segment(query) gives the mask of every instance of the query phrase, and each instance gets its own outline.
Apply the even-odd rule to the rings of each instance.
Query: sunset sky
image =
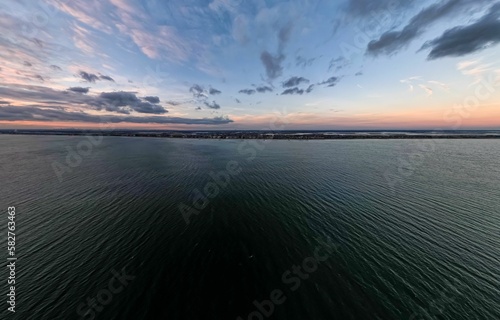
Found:
[[[140,128],[163,129],[290,129],[500,129],[500,1],[484,0],[345,0],[341,1],[313,0],[276,1],[266,0],[142,0],[42,0],[3,1],[0,10],[0,128]]]

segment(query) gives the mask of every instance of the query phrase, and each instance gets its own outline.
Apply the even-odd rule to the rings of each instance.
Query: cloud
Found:
[[[286,88],[294,87],[299,85],[302,83],[309,83],[309,80],[305,78],[301,77],[298,77],[294,76],[287,80],[282,83],[283,87]]]
[[[32,65],[30,62],[26,61],[24,61],[23,64],[24,66],[31,67]]]
[[[357,16],[364,16],[371,15],[378,12],[383,10],[390,11],[394,11],[399,6],[409,6],[413,4],[413,2],[418,2],[415,0],[406,0],[402,1],[386,0],[349,0],[347,6],[347,12],[352,15]]]
[[[351,63],[349,60],[344,57],[339,57],[337,58],[332,58],[329,63],[329,66],[328,71],[333,71],[331,70],[335,69],[335,71],[339,71],[344,68],[350,65]]]
[[[195,84],[190,87],[189,92],[193,94],[193,97],[198,98],[206,98],[207,96],[204,92],[204,88],[201,86],[197,84]]]
[[[62,71],[62,70],[59,66],[55,65],[50,65],[50,68],[54,71]]]
[[[359,76],[363,75],[363,72],[360,71],[360,72],[355,73],[355,76]]]
[[[93,115],[82,112],[70,112],[62,110],[41,108],[42,107],[28,106],[19,107],[15,106],[2,106],[0,109],[0,118],[5,121],[45,121],[49,122],[56,121],[84,122],[91,123],[136,123],[145,124],[149,123],[162,124],[176,124],[199,125],[220,125],[234,122],[227,117],[220,117],[196,119],[160,116],[125,116],[103,115]]]
[[[68,89],[68,90],[74,92],[81,93],[85,94],[89,92],[89,88],[87,87],[71,87],[69,88]]]
[[[83,71],[79,71],[79,73],[78,75],[85,81],[90,83],[94,83],[98,80],[105,80],[114,82],[114,79],[109,76],[104,75],[100,74],[98,75],[90,73]]]
[[[147,96],[142,99],[146,100],[148,102],[156,104],[160,103],[160,101],[159,97],[155,96]]]
[[[80,70],[79,75],[83,80],[87,82],[94,83],[99,79],[99,76],[98,76],[94,74],[88,73]]]
[[[286,95],[297,94],[302,95],[304,92],[304,90],[296,87],[294,88],[287,89],[280,94],[282,95]]]
[[[35,103],[41,106],[57,106],[63,108],[76,108],[81,109],[104,110],[124,114],[129,114],[132,110],[139,113],[160,114],[169,112],[161,106],[141,99],[133,92],[126,92],[122,91],[114,92],[102,92],[98,95],[90,95],[82,94],[88,92],[87,88],[73,87],[63,91],[55,90],[47,87],[39,86],[21,85],[17,84],[11,87],[3,83],[0,87],[0,96],[10,99]]]
[[[271,87],[267,86],[260,86],[256,88],[256,91],[260,93],[265,93],[267,91],[271,92],[274,90]]]
[[[4,100],[0,100],[0,105],[7,105],[11,103],[9,102]]]
[[[202,110],[202,108],[198,106],[198,107],[195,108],[195,110],[200,111],[198,110]]]
[[[315,85],[313,84],[312,84],[306,89],[306,93],[308,93],[312,92]]]
[[[171,100],[164,102],[166,103],[173,106],[181,105],[183,103]]]
[[[427,92],[428,96],[432,95],[433,93],[433,89],[427,86],[420,84],[419,87],[423,89],[423,90]]]
[[[462,56],[479,51],[497,44],[500,42],[500,2],[491,7],[488,13],[474,23],[467,26],[460,26],[447,30],[439,37],[425,44],[422,49],[432,48],[427,59],[432,60],[448,56],[457,57]]]
[[[369,43],[367,49],[367,54],[374,56],[385,54],[389,55],[394,53],[407,46],[412,41],[422,34],[431,24],[440,20],[441,18],[455,14],[460,10],[482,1],[454,0],[447,0],[432,5],[424,9],[414,16],[406,26],[400,31],[389,31],[383,34],[378,40],[374,40]]]
[[[449,90],[449,86],[447,84],[437,81],[433,80],[429,80],[431,81],[428,81],[428,83],[442,88],[444,90]]]
[[[159,105],[150,103],[148,102],[140,102],[136,104],[131,106],[133,110],[139,113],[156,114],[163,114],[168,112],[169,111]]]
[[[252,95],[256,93],[257,92],[253,89],[243,89],[238,92],[240,93],[246,94],[248,95]]]
[[[130,109],[136,112],[142,113],[146,113],[161,114],[169,112],[161,106],[147,101],[143,101],[133,92],[117,91],[119,92],[102,92],[99,96],[100,99],[105,102],[104,107],[105,110],[115,112],[128,114]],[[158,98],[156,97],[148,97],[151,98]]]
[[[232,34],[233,38],[239,42],[241,44],[245,44],[248,42],[249,38],[247,31],[249,26],[249,22],[247,18],[242,14],[237,16],[236,16],[233,21]]]
[[[288,23],[279,30],[278,34],[279,46],[278,51],[279,53],[283,53],[284,48],[286,44],[289,40],[291,35],[291,33],[293,26],[291,23]]]
[[[260,58],[266,70],[266,73],[269,79],[273,80],[282,75],[283,69],[281,65],[285,58],[284,54],[280,54],[276,56],[271,55],[268,51],[263,51],[261,54]]]
[[[278,29],[278,53],[275,55],[273,55],[266,50],[262,51],[260,58],[265,68],[267,76],[271,81],[282,75],[283,69],[282,64],[286,57],[284,51],[286,45],[291,37],[291,33],[293,26],[290,22]]]
[[[241,103],[241,101],[239,99],[235,98],[236,103]]]
[[[204,104],[206,106],[209,108],[214,109],[220,109],[220,105],[218,104],[214,101],[210,104],[210,103],[205,101]]]
[[[404,79],[399,81],[402,83],[408,84],[409,88],[409,91],[412,92],[413,92],[414,88],[413,83],[412,85],[412,80],[410,79]]]
[[[114,82],[114,79],[109,76],[104,75],[100,75],[99,78],[99,79],[104,80],[110,81]]]
[[[34,77],[34,78],[39,80],[43,82],[44,82],[44,78],[40,75],[37,74],[37,75],[32,76]]]
[[[340,78],[336,77],[330,77],[330,78],[318,84],[321,85],[326,84],[328,88],[329,87],[333,87],[339,83]]]
[[[301,67],[303,68],[308,67],[312,65],[316,59],[317,58],[311,58],[307,59],[301,56],[297,56],[296,59],[296,65],[297,67]]]
[[[209,90],[209,94],[211,95],[215,95],[223,93],[221,91],[214,88],[210,88]]]

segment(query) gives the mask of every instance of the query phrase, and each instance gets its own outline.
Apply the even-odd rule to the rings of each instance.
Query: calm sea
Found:
[[[351,319],[500,319],[500,141],[490,140],[285,141],[232,141],[109,137],[93,141],[83,137],[1,135],[0,140],[0,174],[2,257],[6,265],[7,206],[16,207],[16,313],[7,312],[8,268],[2,270],[2,319],[135,319],[306,319],[310,320]]]

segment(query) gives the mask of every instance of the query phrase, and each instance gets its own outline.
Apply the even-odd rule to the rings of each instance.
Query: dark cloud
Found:
[[[473,24],[466,26],[455,27],[444,32],[440,37],[429,42],[424,45],[422,49],[432,48],[427,58],[431,60],[448,56],[461,56],[476,52],[496,44],[500,42],[500,3],[493,5],[487,14]]]
[[[246,94],[248,95],[252,95],[256,93],[257,92],[253,89],[243,89],[238,92],[240,93]]]
[[[40,75],[37,74],[37,75],[32,76],[34,77],[34,78],[39,80],[43,82],[44,82],[44,78]]]
[[[7,105],[11,103],[9,102],[4,100],[0,100],[0,105],[4,105],[7,104]]]
[[[320,83],[319,84],[319,85],[323,85],[326,84],[328,88],[329,87],[333,87],[339,83],[340,78],[336,77],[330,77],[330,78]]]
[[[104,75],[100,74],[98,75],[90,73],[88,73],[84,71],[79,71],[79,76],[85,81],[90,83],[94,83],[98,80],[105,80],[114,82],[114,79],[109,76]]]
[[[220,109],[220,105],[215,102],[214,100],[212,103],[207,102],[203,102],[205,103],[203,104],[209,108],[214,109]]]
[[[306,89],[306,93],[308,93],[312,92],[315,85],[313,84],[312,84]]]
[[[24,66],[31,67],[32,65],[30,62],[26,61],[24,61],[23,64]]]
[[[102,108],[106,102],[98,96],[91,96],[71,91],[61,91],[42,86],[16,84],[11,86],[5,85],[0,86],[0,97],[4,97],[8,99],[16,100],[20,100],[28,102],[43,104],[61,105],[66,106],[72,106],[89,107],[93,109]]]
[[[235,98],[235,100],[237,103],[241,103],[241,101],[239,99]]]
[[[201,86],[197,84],[195,84],[190,87],[189,92],[193,94],[193,97],[198,98],[205,98],[207,97],[205,93],[204,92],[204,88]]]
[[[284,53],[285,47],[289,40],[291,36],[291,32],[293,27],[292,23],[287,23],[286,25],[281,27],[278,31],[278,51],[276,55],[273,55],[266,50],[262,51],[260,58],[265,68],[267,76],[269,80],[273,80],[282,75],[283,69],[282,64],[286,57]]]
[[[355,76],[359,76],[363,75],[363,72],[359,71],[361,72],[357,72],[355,75]]]
[[[160,101],[159,97],[155,96],[147,96],[142,99],[146,100],[148,102],[156,104],[160,103]]]
[[[267,86],[258,86],[260,87],[256,87],[256,91],[260,93],[264,93],[268,91],[271,92],[274,90],[271,87]]]
[[[305,78],[301,77],[298,77],[294,76],[287,80],[282,83],[282,85],[284,88],[288,88],[297,86],[303,83],[309,83],[309,80]]]
[[[87,82],[94,83],[99,79],[99,76],[98,76],[94,74],[88,73],[80,70],[79,75],[83,80]]]
[[[458,11],[483,1],[481,0],[476,1],[464,0],[447,0],[432,5],[424,9],[414,16],[406,26],[400,31],[389,31],[383,34],[378,40],[374,40],[369,43],[367,49],[367,54],[374,56],[382,54],[392,54],[407,46],[410,42],[420,36],[427,27],[444,17],[458,13]]]
[[[282,65],[281,65],[285,58],[284,54],[280,54],[276,56],[271,55],[269,52],[265,51],[264,50],[261,54],[261,60],[266,70],[266,73],[269,79],[273,80],[282,75],[283,69]]]
[[[0,119],[7,121],[36,120],[37,121],[70,121],[94,123],[139,123],[144,124],[148,123],[165,124],[177,124],[200,125],[219,125],[234,122],[227,117],[220,117],[197,119],[160,116],[135,117],[137,116],[92,115],[82,112],[70,112],[62,110],[50,109],[32,106],[25,106],[21,107],[13,106],[4,106],[0,108]]]
[[[215,95],[223,93],[221,91],[214,88],[210,88],[209,90],[209,94],[211,95]]]
[[[153,114],[163,114],[168,112],[169,111],[159,105],[150,103],[148,102],[141,102],[131,106],[133,110],[140,113]]]
[[[202,108],[198,106],[198,107],[195,108],[195,110],[199,110],[197,111],[202,110]]]
[[[116,92],[103,92],[100,94],[100,98],[107,101],[108,103],[118,107],[130,106],[131,105],[141,102],[141,100],[137,97],[135,93],[131,92],[118,91]]]
[[[130,110],[141,113],[157,114],[161,114],[169,112],[161,106],[147,101],[143,101],[133,92],[117,91],[119,92],[102,92],[99,96],[105,103],[103,108],[107,111],[122,113],[128,114]]]
[[[89,92],[89,88],[87,87],[71,87],[69,88],[68,89],[68,90],[74,92],[81,93],[85,94]]]
[[[109,76],[104,75],[100,75],[99,78],[99,79],[104,80],[115,82],[114,79]]]
[[[50,68],[55,71],[62,71],[62,70],[59,66],[55,65],[50,65]]]
[[[304,90],[296,87],[294,88],[287,89],[280,94],[282,95],[286,95],[297,94],[302,95],[304,92]]]

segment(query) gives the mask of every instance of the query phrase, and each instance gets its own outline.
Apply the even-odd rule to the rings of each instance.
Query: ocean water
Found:
[[[108,137],[92,142],[85,137],[0,135],[0,186],[3,240],[7,230],[7,207],[16,206],[16,313],[8,313],[6,300],[8,269],[2,272],[3,306],[0,315],[1,319],[289,319],[329,320],[334,319],[500,319],[500,142],[491,140],[282,141],[230,141]],[[2,254],[5,263],[8,249],[3,245]]]

